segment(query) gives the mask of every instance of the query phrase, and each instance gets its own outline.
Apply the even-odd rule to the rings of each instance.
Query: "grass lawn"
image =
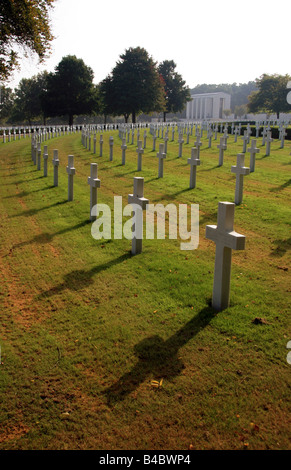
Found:
[[[97,156],[82,146],[80,133],[58,137],[45,142],[49,149],[48,178],[32,163],[29,138],[0,145],[0,339],[1,353],[0,376],[0,449],[100,449],[104,450],[271,449],[290,449],[290,365],[287,361],[287,342],[291,340],[290,315],[290,225],[291,215],[290,142],[281,150],[279,139],[271,143],[271,155],[266,157],[261,138],[256,141],[260,151],[256,160],[256,171],[244,178],[244,202],[235,209],[235,230],[246,236],[246,251],[233,251],[230,308],[218,313],[211,308],[211,301],[215,254],[215,243],[205,239],[205,225],[217,223],[218,201],[234,201],[235,176],[230,170],[243,146],[241,138],[234,144],[234,136],[229,137],[223,167],[218,167],[219,137],[209,150],[205,132],[200,151],[201,164],[197,170],[197,187],[189,191],[189,159],[195,139],[194,134],[183,146],[183,157],[178,159],[178,132],[173,143],[170,132],[163,179],[158,179],[158,138],[154,153],[149,132],[141,172],[137,172],[136,144],[127,143],[126,166],[121,165],[121,142],[117,131],[104,133],[103,157],[99,157],[99,135],[97,135]],[[87,183],[91,162],[97,162],[101,187],[98,191],[98,202],[113,205],[113,196],[123,196],[123,206],[133,189],[133,176],[144,176],[144,195],[151,203],[200,204],[200,236],[198,250],[180,251],[180,240],[143,240],[143,254],[131,256],[131,240],[96,240],[92,237],[89,216],[90,187]],[[75,155],[74,200],[67,203],[67,161],[69,153]],[[52,149],[59,149],[59,187],[53,187]],[[109,135],[114,137],[113,162],[109,161]],[[248,152],[245,164],[249,166]]]

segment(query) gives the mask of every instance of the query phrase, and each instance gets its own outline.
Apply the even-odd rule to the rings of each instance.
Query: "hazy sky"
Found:
[[[129,47],[144,47],[155,61],[174,60],[177,65],[176,69],[183,77],[190,88],[203,83],[245,83],[258,77],[264,73],[291,73],[290,49],[291,9],[291,0],[280,0],[274,3],[267,0],[182,0],[148,0],[144,1],[136,0],[57,0],[51,15],[52,31],[56,39],[52,42],[52,55],[43,65],[39,65],[37,59],[23,59],[21,63],[21,71],[15,74],[9,85],[14,88],[22,77],[28,78],[44,70],[53,71],[63,57],[70,54],[82,59],[94,72],[94,83],[98,83],[110,73],[122,53]]]

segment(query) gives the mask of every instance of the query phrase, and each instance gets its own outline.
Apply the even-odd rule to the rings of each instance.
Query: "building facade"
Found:
[[[223,92],[217,92],[215,93],[211,93],[197,94],[191,95],[191,101],[187,102],[186,116],[187,120],[215,119],[223,119],[223,111],[226,109],[230,109],[231,103],[231,95]]]

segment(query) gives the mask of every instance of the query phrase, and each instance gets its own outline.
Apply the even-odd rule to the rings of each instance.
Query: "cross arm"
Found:
[[[143,209],[141,210],[145,210],[147,205],[149,202],[149,200],[143,197],[137,197],[132,194],[129,194],[128,197],[128,204],[134,204],[138,205]]]
[[[219,231],[215,225],[206,225],[206,238],[212,240],[217,244],[221,246],[230,248],[236,250],[245,250],[245,236],[238,233],[234,231],[229,232],[225,232]]]

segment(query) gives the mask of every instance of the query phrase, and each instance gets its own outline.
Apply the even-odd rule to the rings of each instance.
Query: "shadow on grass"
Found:
[[[43,176],[39,176],[35,178],[28,178],[25,180],[14,181],[10,183],[4,183],[2,184],[1,182],[1,186],[18,185],[24,183],[29,183],[30,181],[37,180],[43,178]],[[10,176],[11,175],[7,176],[10,177]]]
[[[271,255],[275,256],[279,256],[282,257],[287,251],[291,249],[291,238],[287,239],[281,240],[274,240],[274,244],[278,245],[272,250]]]
[[[159,199],[157,199],[158,201],[161,200],[173,200],[178,196],[182,194],[193,190],[188,187],[184,189],[171,194],[167,194],[161,195]]]
[[[138,388],[139,385],[149,377],[155,377],[156,380],[164,379],[168,379],[179,375],[184,368],[184,365],[178,355],[179,349],[185,345],[210,323],[217,313],[213,308],[209,306],[203,309],[197,314],[178,331],[165,341],[160,337],[156,335],[144,339],[135,345],[134,350],[135,355],[139,360],[132,370],[123,375],[117,382],[103,392],[107,397],[108,404],[112,406],[116,402],[123,400],[129,394]]]
[[[33,193],[38,192],[44,191],[46,190],[53,189],[54,187],[54,185],[53,185],[46,187],[31,191],[23,191],[20,193],[15,194],[8,196],[3,197],[3,199],[17,198],[21,197],[19,198],[25,197]]]
[[[153,181],[156,181],[161,179],[163,178],[156,177],[151,178],[153,179],[145,180],[145,183],[149,183]]]
[[[64,234],[83,227],[93,222],[88,219],[75,225],[76,226],[71,226],[54,233],[42,233],[27,241],[21,242],[13,246],[10,251],[14,251],[13,250],[21,247],[30,245],[36,243],[43,244],[52,242],[53,238],[59,235],[63,235]]]
[[[211,167],[211,168],[198,170],[204,172],[206,171],[210,171],[217,168],[221,168],[223,166],[222,165],[218,165]]]
[[[270,189],[271,192],[278,192],[282,190],[291,185],[291,179],[290,179],[283,184],[275,188]]]
[[[48,206],[45,206],[41,208],[37,209],[31,209],[24,211],[21,212],[15,215],[9,216],[11,218],[25,216],[32,216],[44,210],[48,209],[64,204],[68,202],[68,200],[63,200],[65,201],[60,201],[55,203]]]
[[[6,164],[6,166],[2,166],[0,169],[0,173],[5,172],[9,170],[16,170],[21,169],[26,170],[20,173],[15,173],[11,174],[11,173],[7,176],[19,175],[25,173],[35,172],[36,170],[36,168],[31,168],[29,171],[28,168],[23,165],[18,165],[15,163],[9,163],[11,164]],[[28,159],[26,162],[28,163]]]
[[[77,291],[82,289],[90,285],[94,282],[92,278],[95,275],[123,262],[128,259],[132,257],[131,250],[121,256],[106,263],[95,266],[89,271],[81,270],[76,270],[64,276],[64,281],[58,285],[44,292],[37,297],[38,300],[52,296],[60,293],[66,289]]]
[[[123,177],[123,176],[135,173],[142,173],[136,169],[134,170],[128,172],[122,173],[121,173],[114,175],[117,177]]]

